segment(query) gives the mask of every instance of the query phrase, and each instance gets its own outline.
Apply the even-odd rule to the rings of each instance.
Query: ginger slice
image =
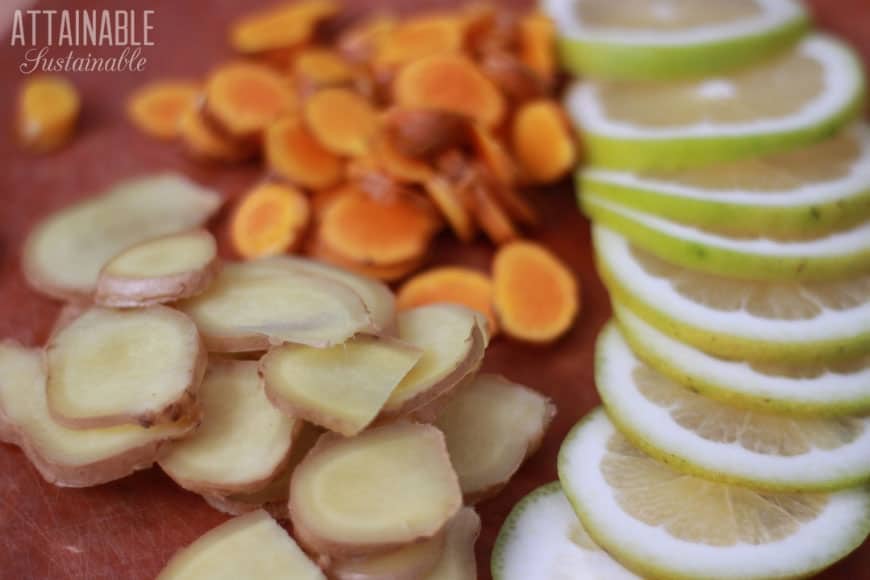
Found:
[[[242,352],[267,350],[271,345],[288,342],[323,348],[342,343],[355,334],[372,329],[372,320],[361,297],[346,285],[328,277],[299,269],[288,268],[267,260],[239,263],[227,263],[215,281],[206,292],[197,297],[180,302],[177,306],[194,320],[210,352]]]
[[[196,327],[190,319],[178,311],[162,306],[151,306],[143,309],[117,310],[94,307],[87,310],[57,332],[46,347],[47,374],[46,397],[52,416],[60,423],[71,428],[95,428],[131,424],[148,426],[178,422],[181,418],[199,415],[197,392],[205,369],[207,354],[201,343]]]
[[[479,374],[475,380],[458,391],[439,415],[434,424],[444,432],[452,463],[457,472],[466,502],[474,502],[497,493],[510,479],[528,456],[538,448],[555,412],[555,407],[551,401],[537,392],[497,375]]]
[[[425,182],[424,189],[431,200],[442,214],[452,230],[461,241],[470,242],[474,237],[476,229],[472,216],[464,201],[454,186],[446,179],[440,176],[434,176]]]
[[[231,62],[220,67],[212,73],[206,85],[205,113],[232,137],[243,138],[255,135],[266,128],[283,114],[291,110],[295,101],[292,91],[285,79],[278,73],[263,65],[247,62]]]
[[[255,491],[262,488],[281,471],[288,460],[299,425],[299,420],[286,416],[269,403],[259,377],[257,362],[251,361],[214,360],[210,363],[199,392],[203,415],[203,420],[198,430],[192,435],[169,446],[166,453],[159,461],[161,468],[180,486],[191,491],[223,494]]]
[[[580,289],[573,273],[560,260],[544,247],[535,243],[518,241],[504,246],[498,251],[493,261],[494,305],[501,328],[510,336],[530,342],[546,343],[557,339],[570,328],[579,311],[580,303]]]
[[[375,108],[362,96],[351,90],[343,88],[327,88],[312,95],[305,103],[304,116],[308,128],[317,140],[326,148],[337,155],[358,156],[365,154],[369,148],[369,144],[378,129],[378,118]]]
[[[149,468],[157,458],[166,442],[183,436],[196,426],[196,420],[187,420],[145,428],[133,425],[94,429],[69,429],[56,422],[49,411],[46,399],[46,379],[44,357],[42,349],[26,348],[10,341],[0,342],[0,440],[19,446],[45,480],[55,485],[73,487],[83,487],[97,485],[122,478],[137,470]]]
[[[319,90],[330,87],[354,85],[358,79],[358,74],[354,67],[337,51],[324,48],[309,48],[296,55],[293,61],[292,74],[299,92],[306,95],[315,93]]]
[[[315,424],[349,437],[358,434],[374,420],[396,387],[420,359],[422,351],[394,339],[360,335],[334,347],[322,349],[293,345],[285,345],[271,349],[259,362],[268,397],[275,406],[291,416],[296,416]]]
[[[270,125],[266,132],[264,142],[265,154],[269,168],[279,175],[300,186],[316,190],[330,188],[339,184],[344,178],[345,169],[343,160],[324,147],[309,131],[298,117],[288,116]]]
[[[413,62],[402,69],[395,80],[394,95],[397,104],[405,107],[441,110],[465,115],[488,127],[493,127],[499,124],[506,111],[505,100],[493,83],[483,75],[474,62],[462,55],[448,54],[426,58]]]
[[[87,299],[95,288],[100,271],[109,260],[127,247],[148,239],[201,226],[219,207],[222,201],[216,192],[199,186],[177,174],[160,174],[121,182],[101,195],[82,201],[47,217],[31,231],[24,244],[22,266],[26,279],[36,290],[54,297],[76,300]]]
[[[443,435],[433,426],[401,422],[368,430],[349,440],[332,433],[325,434],[297,468],[291,480],[289,507],[293,526],[301,543],[319,554],[327,564],[333,559],[344,559],[384,552],[435,536],[461,507],[461,492],[446,450]]]
[[[25,81],[20,90],[16,123],[17,132],[20,143],[26,148],[36,152],[49,152],[62,146],[72,137],[78,118],[81,106],[79,94],[74,85],[64,77],[53,75],[38,75]]]
[[[331,567],[329,571],[331,576],[338,580],[418,580],[426,577],[434,568],[441,558],[445,548],[445,533],[442,532],[431,538],[420,542],[413,543],[393,551],[366,557],[342,561]]]
[[[198,101],[181,114],[178,125],[178,135],[189,153],[194,157],[205,160],[227,163],[236,163],[250,159],[257,151],[250,142],[232,138],[223,132],[216,129],[204,116],[201,102]]]
[[[294,187],[277,183],[262,183],[246,193],[237,206],[230,225],[231,236],[234,248],[238,254],[247,259],[252,259],[284,253],[298,248],[310,220],[311,212],[307,196]]]
[[[177,552],[158,575],[156,580],[205,580],[228,579],[271,580],[326,580],[324,574],[306,555],[289,535],[264,510],[258,510],[230,520],[206,533],[191,544]]]
[[[245,54],[262,53],[288,48],[295,48],[308,42],[314,33],[317,25],[323,21],[337,14],[341,6],[336,0],[302,0],[304,1],[288,3],[254,13],[238,21],[232,28],[230,34],[230,42],[234,49]]]
[[[465,507],[448,523],[446,530],[446,544],[441,557],[431,572],[427,575],[422,577],[423,580],[477,580],[477,569],[474,546],[481,530],[481,522],[480,518],[473,508]]]
[[[557,70],[556,47],[556,30],[553,22],[544,14],[537,12],[533,12],[521,18],[517,26],[519,57],[522,61],[548,83],[554,82]]]
[[[464,40],[464,22],[461,18],[445,14],[431,14],[408,19],[398,25],[382,38],[373,57],[373,66],[395,68],[432,56],[448,53],[457,53],[461,51]]]
[[[138,88],[128,97],[126,110],[129,119],[140,131],[158,139],[173,139],[179,135],[179,126],[182,115],[195,106],[201,93],[201,86],[196,81],[164,80],[150,83]]]
[[[399,152],[407,156],[420,159],[432,158],[445,151],[463,145],[468,138],[470,123],[468,117],[453,112],[426,109],[394,108],[387,112],[385,119],[386,129]]]
[[[576,163],[577,152],[574,137],[564,117],[563,112],[557,103],[547,100],[539,100],[524,105],[516,113],[512,127],[512,144],[515,155],[525,177],[535,183],[550,183],[558,180],[568,174]]]
[[[397,293],[397,305],[400,310],[406,310],[426,305],[441,303],[450,303],[459,304],[480,312],[486,317],[489,337],[497,334],[498,327],[492,304],[492,282],[489,276],[471,268],[447,266],[431,269],[419,274],[405,282]]]
[[[219,272],[221,263],[217,253],[217,244],[213,236],[206,230],[196,230],[165,236],[145,241],[130,247],[111,259],[101,271],[98,280],[94,300],[96,304],[111,307],[137,307],[170,302],[200,294],[209,286]]]

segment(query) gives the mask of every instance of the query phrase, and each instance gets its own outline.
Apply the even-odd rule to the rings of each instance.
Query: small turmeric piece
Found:
[[[333,250],[318,240],[309,249],[309,254],[316,259],[329,263],[358,274],[386,282],[392,282],[398,280],[419,269],[425,260],[425,256],[421,256],[411,260],[388,265],[373,265],[358,262]]]
[[[344,178],[345,169],[343,160],[325,148],[308,131],[301,119],[295,116],[288,116],[267,127],[264,142],[265,155],[269,168],[277,174],[300,186],[313,189],[323,189],[335,186]]]
[[[473,146],[477,157],[493,178],[501,185],[511,186],[516,182],[517,172],[514,161],[507,151],[492,133],[479,125],[475,125],[471,132]]]
[[[557,71],[555,47],[556,43],[556,31],[553,22],[543,14],[536,11],[521,18],[517,27],[519,59],[530,68],[535,71],[548,83],[553,83]]]
[[[367,152],[371,141],[378,129],[378,118],[376,110],[364,97],[350,90],[342,88],[330,88],[318,92],[311,96],[305,104],[304,111],[305,120],[308,128],[317,140],[326,148],[338,155],[359,156]]]
[[[432,158],[449,149],[464,145],[469,135],[470,119],[463,115],[445,111],[421,109],[393,108],[385,116],[386,129],[396,148],[403,154],[413,158],[424,159]]]
[[[357,63],[367,63],[371,61],[386,37],[393,32],[398,25],[398,21],[393,16],[381,14],[357,24],[346,31],[340,36],[337,42],[338,49],[347,59]]]
[[[49,152],[62,146],[70,139],[74,131],[81,107],[80,97],[74,85],[65,77],[53,75],[39,75],[25,81],[20,90],[16,123],[19,141],[26,148],[36,152]]]
[[[495,336],[498,326],[494,312],[492,299],[493,295],[492,282],[488,276],[474,269],[461,267],[441,267],[428,270],[413,277],[404,283],[397,293],[397,306],[401,311],[425,305],[447,302],[466,306],[484,314],[487,320],[489,337]]]
[[[548,95],[550,91],[549,83],[535,70],[511,54],[503,53],[493,53],[485,56],[482,60],[480,65],[483,72],[513,104],[520,104],[533,99],[542,98]]]
[[[273,183],[264,183],[255,187],[247,193],[236,207],[230,226],[233,245],[237,253],[244,258],[252,259],[284,253],[295,249],[300,243],[311,216],[311,211],[307,197],[300,191],[292,186]]]
[[[318,24],[338,13],[340,6],[336,0],[305,0],[298,2],[294,2],[254,13],[238,21],[232,28],[230,34],[230,42],[234,49],[244,54],[262,53],[279,49],[292,48],[305,44],[311,39]]]
[[[512,138],[514,154],[526,178],[534,183],[551,183],[563,177],[574,167],[577,154],[575,140],[558,104],[549,100],[538,100],[522,106],[516,113],[512,128]]]
[[[519,236],[509,216],[498,202],[493,192],[494,187],[479,181],[470,185],[467,190],[471,198],[472,212],[481,228],[490,240],[497,245],[502,245],[514,240]]]
[[[209,160],[232,163],[248,160],[256,151],[250,142],[235,140],[216,130],[204,117],[200,106],[194,104],[181,114],[178,125],[178,135],[190,153],[196,157]]]
[[[206,88],[206,113],[231,135],[242,138],[255,135],[293,108],[295,97],[285,78],[267,66],[248,62],[232,62],[218,68],[209,78]]]
[[[178,136],[180,120],[185,113],[195,105],[201,94],[201,88],[198,83],[190,81],[175,81],[169,80],[150,83],[139,88],[130,95],[127,104],[127,114],[132,123],[141,131],[153,137],[160,139],[172,139]]]
[[[373,58],[373,66],[398,67],[425,58],[436,55],[461,51],[464,40],[464,22],[461,18],[444,14],[432,14],[409,19],[396,26],[390,33],[384,35]]]
[[[493,302],[500,326],[509,336],[522,340],[539,343],[551,342],[565,333],[571,326],[579,311],[580,293],[577,280],[569,268],[546,248],[533,242],[518,241],[506,245],[499,249],[493,261]]]
[[[476,227],[468,208],[453,184],[442,176],[436,175],[424,183],[424,189],[434,204],[442,214],[453,231],[462,242],[469,242],[473,239],[476,232]]]
[[[292,72],[298,90],[303,94],[312,94],[323,88],[350,85],[354,83],[357,77],[354,67],[336,51],[323,48],[310,48],[301,52],[294,57]]]

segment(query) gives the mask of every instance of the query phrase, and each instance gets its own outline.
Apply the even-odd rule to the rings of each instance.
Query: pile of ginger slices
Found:
[[[239,262],[221,260],[214,237],[203,226],[222,204],[218,194],[175,175],[155,175],[129,180],[47,217],[33,229],[24,244],[22,268],[33,289],[66,302],[44,346],[28,347],[9,340],[0,342],[0,440],[18,446],[44,478],[57,486],[82,487],[107,483],[156,464],[179,486],[201,496],[210,506],[236,516],[173,556],[160,577],[195,579],[234,569],[246,578],[451,579],[475,578],[473,547],[481,525],[472,505],[499,491],[540,443],[556,409],[544,395],[495,375],[478,374],[489,342],[486,317],[456,304],[429,304],[397,311],[394,293],[380,281],[305,258],[282,256]],[[292,538],[277,521],[292,524]]]

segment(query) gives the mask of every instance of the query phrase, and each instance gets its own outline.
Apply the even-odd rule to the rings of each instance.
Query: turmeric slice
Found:
[[[432,158],[449,149],[462,146],[466,142],[470,125],[468,117],[453,112],[422,109],[394,108],[385,115],[386,129],[398,151],[410,157],[422,159]]]
[[[400,197],[408,194],[408,188],[388,173],[370,157],[356,158],[348,164],[348,178],[357,184],[359,188],[371,197],[379,201],[391,203]]]
[[[331,188],[343,180],[345,168],[342,159],[325,148],[312,136],[298,117],[288,116],[269,126],[265,133],[264,146],[268,167],[277,174],[300,186],[313,189]]]
[[[315,191],[309,198],[309,202],[313,220],[319,222],[322,216],[330,205],[341,196],[347,193],[358,191],[358,189],[355,185],[347,184],[343,184],[338,186]]]
[[[530,100],[547,96],[549,89],[548,82],[535,70],[511,54],[498,52],[486,55],[482,60],[481,67],[483,72],[501,91],[512,103],[517,104]]]
[[[382,133],[376,137],[372,143],[371,152],[372,160],[385,172],[396,180],[406,183],[419,184],[426,182],[435,175],[433,168],[425,161],[406,155],[395,144],[389,135]]]
[[[519,58],[529,67],[536,72],[548,83],[554,80],[556,72],[556,60],[555,47],[556,30],[551,20],[541,13],[535,12],[521,18],[517,28]]]
[[[471,130],[472,142],[475,153],[489,173],[500,185],[514,185],[517,176],[514,162],[510,155],[507,151],[491,132],[476,124]]]
[[[502,119],[506,109],[504,99],[494,84],[482,74],[474,62],[464,56],[456,54],[434,56],[416,61],[404,67],[397,76],[394,87],[395,99],[400,106],[448,111],[468,116],[488,127],[496,126]]]
[[[474,57],[479,57],[496,52],[511,52],[515,50],[516,38],[516,15],[508,10],[501,10],[494,4],[490,2],[477,2],[464,9],[464,16],[466,20],[466,48]]]
[[[431,56],[461,51],[464,40],[464,21],[460,18],[444,14],[434,14],[410,19],[403,22],[382,38],[374,58],[374,66],[397,67]]]
[[[518,110],[514,119],[512,129],[512,137],[514,153],[526,177],[531,181],[537,183],[551,183],[565,176],[574,166],[577,154],[574,138],[564,118],[562,110],[554,101],[540,100],[525,105]]]
[[[309,41],[319,23],[335,15],[341,8],[336,0],[303,0],[254,13],[236,23],[232,28],[230,34],[230,42],[234,49],[244,54],[261,53],[278,49],[296,47]]]
[[[311,48],[303,51],[296,55],[294,59],[292,72],[298,90],[304,94],[311,94],[322,88],[352,84],[356,78],[356,73],[353,66],[337,51],[323,48]]]
[[[493,292],[491,279],[486,275],[474,269],[461,267],[441,267],[432,269],[417,275],[403,284],[397,295],[397,305],[401,311],[425,305],[445,302],[459,304],[480,312],[486,316],[489,337],[497,333],[498,326],[493,307],[492,296]]]
[[[472,200],[472,211],[481,228],[490,240],[497,245],[505,244],[517,238],[518,234],[510,218],[504,209],[498,203],[493,193],[493,188],[481,183],[476,183],[467,188]]]
[[[309,130],[324,147],[338,155],[359,156],[366,153],[378,127],[378,119],[376,110],[365,98],[353,91],[341,88],[333,88],[319,91],[308,99],[304,108],[304,117]]]
[[[354,26],[342,34],[337,41],[338,50],[349,60],[359,63],[367,63],[373,59],[374,55],[386,37],[394,31],[398,24],[397,20],[389,15],[382,14],[366,20]]]
[[[292,186],[273,183],[267,183],[257,186],[246,194],[237,207],[231,222],[231,235],[236,253],[245,258],[252,259],[291,251],[298,246],[311,217],[311,211],[307,197],[300,191]]]
[[[526,341],[541,343],[551,342],[566,332],[571,326],[579,311],[580,292],[577,281],[568,267],[543,246],[531,242],[519,241],[503,246],[496,254],[493,264],[494,304],[501,328],[510,336]]]
[[[142,132],[159,139],[173,139],[179,135],[179,125],[182,115],[194,106],[200,95],[201,88],[197,83],[190,81],[159,81],[144,85],[132,93],[128,99],[127,106],[127,114],[132,123]]]
[[[189,152],[195,157],[208,160],[232,163],[243,161],[252,157],[256,151],[249,142],[235,140],[218,131],[206,121],[200,106],[194,105],[186,110],[181,116],[178,126],[178,134]]]
[[[424,188],[427,194],[444,217],[452,230],[461,241],[468,242],[472,240],[476,231],[475,224],[469,211],[463,199],[459,194],[453,184],[443,177],[435,175],[424,183]]]
[[[310,256],[341,268],[350,272],[385,282],[393,282],[401,279],[420,268],[425,260],[425,256],[420,256],[410,260],[388,265],[373,265],[358,262],[339,253],[325,245],[322,241],[316,240],[309,249]]]
[[[81,105],[78,92],[73,84],[64,77],[52,75],[40,75],[26,81],[20,90],[16,123],[19,142],[26,148],[35,152],[49,152],[62,146],[72,137],[79,114]]]
[[[248,62],[233,62],[220,67],[211,75],[206,87],[206,112],[222,128],[232,136],[245,137],[257,134],[293,107],[294,96],[285,79],[279,74],[266,66]]]

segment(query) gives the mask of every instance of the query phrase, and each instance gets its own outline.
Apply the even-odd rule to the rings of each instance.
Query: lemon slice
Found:
[[[672,580],[766,580],[809,576],[840,559],[860,545],[870,532],[870,494],[865,487],[829,493],[774,493],[710,481],[679,473],[634,448],[614,427],[601,410],[595,410],[569,433],[560,450],[558,469],[562,487],[590,536],[624,565],[641,575]]]
[[[652,456],[681,470],[718,480],[778,491],[826,491],[846,488],[870,482],[870,417],[799,417],[741,408],[704,397],[662,375],[639,360],[633,353],[615,325],[610,323],[598,337],[596,354],[596,384],[609,415],[618,428],[636,445]]]
[[[810,236],[850,227],[870,218],[870,127],[862,124],[833,138],[807,147],[758,158],[746,159],[699,169],[635,172],[590,168],[578,173],[578,191],[593,191],[595,195],[667,219],[704,228],[746,234],[764,234],[780,236]]]
[[[503,525],[495,544],[491,564],[493,580],[554,580],[558,579],[611,580],[641,580],[638,576],[627,570],[614,560],[593,541],[581,524],[557,481],[540,487],[530,493],[515,506]]]
[[[760,60],[793,42],[801,36],[809,24],[808,16],[799,3],[792,0],[602,0],[544,0],[543,7],[558,25],[560,55],[565,67],[578,74],[608,78],[639,79],[656,79],[717,73]]]
[[[710,354],[725,358],[785,363],[816,364],[859,357],[870,353],[870,274],[833,282],[756,282],[731,279],[693,271],[669,264],[629,244],[627,240],[603,226],[594,225],[592,232],[599,272],[615,298],[661,332]]]
[[[802,41],[793,49],[756,65],[723,76],[676,82],[579,81],[566,94],[566,108],[580,130],[591,164],[615,168],[638,169],[675,169],[756,156],[816,142],[833,134],[859,113],[864,82],[860,61],[844,44],[827,36],[815,35]]]

